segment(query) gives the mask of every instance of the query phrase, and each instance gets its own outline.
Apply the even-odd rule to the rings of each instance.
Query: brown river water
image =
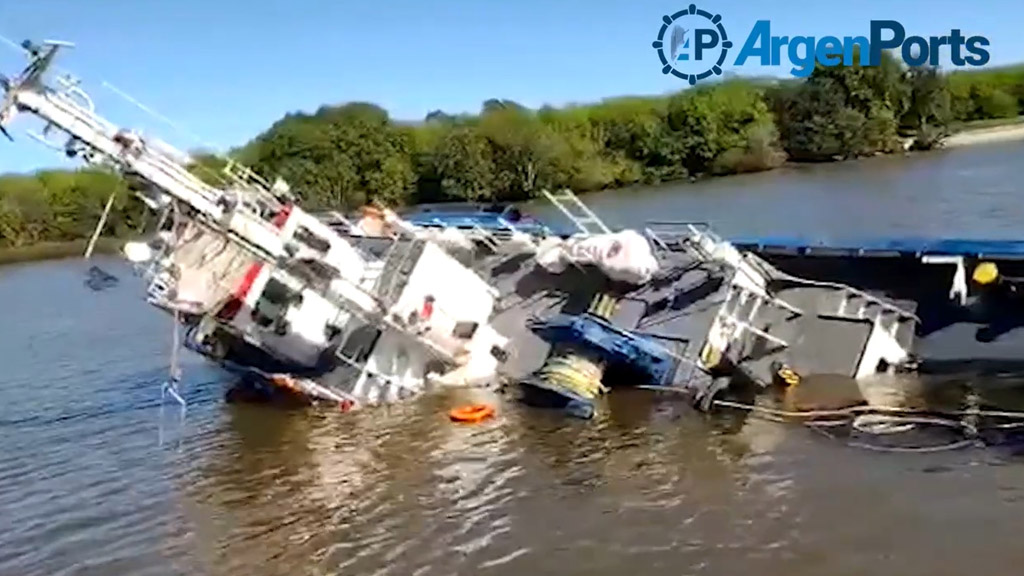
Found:
[[[171,321],[142,303],[140,282],[115,260],[103,264],[123,280],[113,289],[95,293],[82,286],[86,263],[66,261],[1,268],[0,281],[0,576],[164,574],[539,575],[878,575],[1017,574],[1024,559],[1024,456],[1005,446],[906,454],[866,450],[805,427],[738,415],[703,416],[674,398],[634,390],[613,394],[596,419],[585,423],[499,401],[497,418],[477,426],[453,425],[445,410],[466,400],[464,392],[423,398],[398,406],[343,415],[224,402],[225,376],[192,355],[184,359],[189,409],[182,425],[169,405],[161,417],[159,387],[167,369]],[[715,180],[698,184],[592,195],[586,200],[612,224],[637,224],[646,218],[711,220],[726,234],[797,234],[834,238],[877,234],[1024,237],[1024,180],[1018,175],[1024,144],[1011,143]],[[977,383],[994,389],[1003,408],[1024,409],[1024,398],[1014,382]]]

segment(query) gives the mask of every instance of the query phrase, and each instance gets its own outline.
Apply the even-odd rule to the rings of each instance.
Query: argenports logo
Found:
[[[657,51],[662,67],[662,74],[671,74],[694,85],[698,81],[716,75],[721,75],[729,49],[732,45],[722,24],[721,16],[698,8],[692,3],[688,8],[662,18],[662,24],[656,40],[651,44]]]
[[[891,50],[893,55],[900,58],[909,66],[940,66],[946,51],[953,66],[983,66],[989,62],[990,55],[987,49],[991,42],[984,36],[965,36],[960,29],[952,29],[948,35],[926,37],[909,35],[902,24],[893,20],[870,20],[868,36],[845,36],[841,38],[834,36],[773,36],[770,20],[761,20],[756,23],[736,58],[735,65],[742,66],[751,58],[764,67],[784,64],[784,56],[792,64],[791,75],[804,78],[811,74],[816,64],[828,67],[842,65],[879,66],[883,52]]]
[[[750,31],[732,65],[739,67],[751,62],[764,66],[792,65],[791,74],[797,77],[808,77],[817,65],[829,67],[843,65],[878,66],[884,51],[890,51],[910,66],[938,66],[947,58],[954,67],[983,66],[990,61],[989,40],[985,36],[965,34],[961,29],[953,28],[948,35],[923,37],[909,34],[902,24],[894,20],[870,20],[867,36],[848,36],[774,35],[770,20],[758,20]],[[726,34],[721,15],[702,10],[693,4],[670,16],[664,16],[657,38],[652,45],[657,51],[663,74],[671,74],[692,84],[709,77],[722,74],[729,50],[733,45]]]

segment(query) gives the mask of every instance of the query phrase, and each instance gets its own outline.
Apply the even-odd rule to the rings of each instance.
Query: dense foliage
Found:
[[[450,115],[437,110],[417,124],[396,122],[374,104],[356,103],[322,108],[313,114],[288,114],[234,154],[267,177],[282,176],[310,207],[353,207],[375,198],[391,205],[452,200],[525,200],[543,188],[565,187],[585,191],[693,177],[771,169],[785,161],[827,161],[903,150],[910,143],[926,150],[964,122],[1017,117],[1024,112],[1024,67],[941,74],[932,69],[909,69],[889,58],[878,67],[818,67],[807,80],[769,81],[733,79],[660,97],[631,97],[606,100],[597,104],[529,110],[512,101],[495,99],[485,102],[480,115]],[[98,171],[48,172],[0,177],[0,247],[16,247],[39,242],[75,239],[89,235],[111,190],[119,193],[108,232],[123,235],[139,224],[140,211],[118,178]],[[195,170],[208,179],[217,159],[201,155]]]

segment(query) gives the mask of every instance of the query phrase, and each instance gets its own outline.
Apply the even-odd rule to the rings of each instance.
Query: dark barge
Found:
[[[843,283],[885,298],[916,313],[919,319],[912,348],[922,373],[971,373],[1024,374],[1024,281],[1024,241],[1000,240],[893,238],[843,242],[815,243],[799,238],[734,238],[736,248],[755,254],[786,273],[814,280]]]

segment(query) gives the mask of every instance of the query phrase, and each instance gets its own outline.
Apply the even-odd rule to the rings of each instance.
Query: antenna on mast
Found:
[[[0,132],[13,142],[13,138],[5,128],[5,124],[12,119],[17,109],[15,102],[16,94],[23,91],[44,90],[43,78],[52,66],[54,59],[61,47],[74,47],[73,43],[63,41],[47,40],[38,45],[26,40],[17,47],[29,55],[29,64],[19,75],[13,78],[0,74],[0,86],[5,92],[3,100],[0,104]],[[0,39],[10,45],[15,45],[12,41],[0,35]]]
[[[152,117],[162,122],[179,133],[187,137],[195,143],[211,151],[216,156],[220,156],[215,151],[220,147],[205,140],[197,134],[178,124],[107,81],[103,81],[102,85],[106,88]],[[237,173],[239,164],[232,158],[225,155],[227,162],[222,171],[215,171],[200,164],[196,165],[202,171],[214,177],[222,184],[245,184],[244,176],[240,179]]]
[[[204,142],[202,138],[166,117],[115,86],[109,82],[103,81],[101,85],[156,119],[201,145],[216,148],[216,146],[208,142]]]

